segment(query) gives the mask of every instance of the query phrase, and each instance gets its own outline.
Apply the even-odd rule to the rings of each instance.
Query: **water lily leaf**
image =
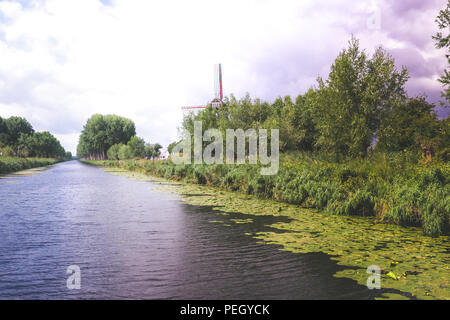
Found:
[[[396,275],[392,272],[388,272],[386,276],[387,276],[395,280],[397,280],[397,279]]]

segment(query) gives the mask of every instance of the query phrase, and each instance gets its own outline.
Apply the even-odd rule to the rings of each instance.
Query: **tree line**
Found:
[[[360,48],[358,39],[352,38],[347,48],[341,51],[331,67],[327,80],[318,77],[316,85],[312,87],[304,94],[298,95],[294,102],[290,96],[277,99],[272,103],[250,98],[248,94],[242,99],[238,100],[232,95],[224,100],[223,107],[215,109],[210,106],[196,114],[192,113],[184,118],[182,128],[193,134],[195,120],[202,121],[203,129],[218,128],[224,135],[226,129],[248,128],[280,129],[280,151],[284,152],[294,150],[310,151],[323,154],[337,160],[346,158],[365,157],[371,149],[385,152],[410,151],[428,153],[448,161],[450,157],[450,123],[448,118],[439,120],[433,110],[435,106],[427,102],[425,96],[409,97],[404,87],[409,77],[406,67],[397,70],[393,57],[380,46],[371,57]],[[173,149],[174,143],[168,147]]]
[[[71,153],[64,150],[58,139],[54,137],[49,131],[40,132],[36,132],[31,125],[25,118],[12,116],[12,117],[6,119],[0,118],[0,156],[21,157],[59,158],[64,158],[71,159],[72,157]]]
[[[115,115],[106,115],[96,114],[89,118],[84,126],[79,139],[79,143],[77,149],[77,155],[81,158],[92,160],[103,160],[108,159],[119,160],[135,158],[145,158],[150,159],[159,157],[162,146],[158,143],[154,144],[146,143],[145,140],[136,136],[136,130],[134,122],[129,119]]]

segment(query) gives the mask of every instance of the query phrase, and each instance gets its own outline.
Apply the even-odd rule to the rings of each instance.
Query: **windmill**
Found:
[[[221,64],[218,64],[214,65],[214,98],[211,102],[211,106],[214,108],[218,108],[222,106],[223,102],[222,103],[223,98],[222,79],[222,73]],[[181,108],[184,110],[191,109],[204,109],[207,107],[205,106],[186,106]]]

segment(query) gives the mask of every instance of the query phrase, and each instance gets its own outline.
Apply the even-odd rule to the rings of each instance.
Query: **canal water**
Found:
[[[281,251],[279,246],[262,243],[244,234],[248,232],[266,231],[268,227],[284,217],[255,216],[252,224],[236,224],[230,227],[213,222],[218,213],[207,207],[191,206],[181,201],[179,195],[153,190],[154,184],[147,181],[140,181],[109,173],[100,168],[75,161],[69,161],[29,175],[11,175],[0,178],[0,299],[371,299],[380,294],[380,290],[371,290],[349,279],[332,277],[340,268],[328,255],[317,253],[303,254]],[[74,265],[80,268],[80,289],[67,289],[67,268]]]

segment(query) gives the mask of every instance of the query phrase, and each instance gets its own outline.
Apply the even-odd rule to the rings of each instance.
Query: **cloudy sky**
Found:
[[[437,79],[446,65],[443,51],[435,49],[431,36],[437,31],[435,19],[440,9],[445,7],[447,0],[358,1],[338,0],[263,0],[191,1],[85,0],[58,0],[0,1],[0,117],[15,115],[26,117],[38,131],[48,130],[56,135],[66,149],[74,153],[83,124],[93,113],[116,114],[128,117],[135,121],[138,135],[151,142],[160,142],[165,146],[177,138],[177,129],[182,117],[181,106],[204,104],[213,97],[213,64],[222,63],[225,96],[232,93],[239,98],[247,92],[252,96],[271,101],[279,96],[290,95],[295,96],[313,86],[317,76],[326,77],[334,59],[353,34],[360,39],[361,45],[370,54],[376,46],[383,45],[395,58],[398,66],[407,65],[411,77],[407,86],[410,95],[426,94],[431,102],[439,100],[441,86]]]

